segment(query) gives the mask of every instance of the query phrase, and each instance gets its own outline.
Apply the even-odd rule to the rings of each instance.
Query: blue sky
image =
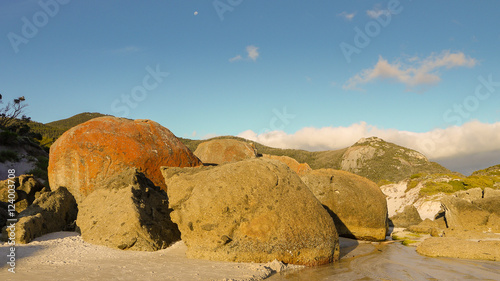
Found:
[[[438,154],[439,142],[450,137],[450,130],[456,126],[465,133],[464,124],[476,124],[492,135],[485,138],[490,143],[496,141],[493,126],[500,122],[500,19],[497,14],[500,9],[500,1],[251,1],[246,0],[186,1],[74,1],[62,0],[20,1],[6,0],[0,2],[0,60],[0,92],[6,99],[24,95],[29,105],[27,112],[32,119],[44,123],[69,117],[82,112],[97,112],[136,119],[143,118],[155,120],[181,137],[202,138],[214,135],[240,135],[278,146],[304,148],[314,150],[339,148],[353,143],[359,135],[378,134],[424,152],[433,159],[478,152],[472,148],[464,152],[458,149],[447,154]],[[427,139],[432,134],[441,136],[432,152],[423,145],[411,144],[408,136]],[[342,136],[317,133],[329,129],[333,131],[346,128]],[[297,133],[311,131],[310,139],[298,141]],[[467,137],[456,146],[472,145]],[[408,137],[394,137],[393,131]],[[473,125],[467,134],[478,131]],[[487,149],[499,151],[500,147],[494,146]]]

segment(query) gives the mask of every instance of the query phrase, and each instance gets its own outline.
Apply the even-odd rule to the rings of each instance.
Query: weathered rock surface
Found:
[[[118,175],[97,186],[96,190],[84,199],[79,206],[77,224],[85,241],[91,243],[124,250],[151,251],[164,249],[174,242],[180,240],[180,233],[176,225],[171,221],[170,216],[171,211],[168,207],[168,200],[166,192],[157,187],[141,173],[134,169],[128,168]]]
[[[456,237],[431,237],[422,242],[417,248],[416,250],[419,254],[432,257],[446,257],[466,259],[478,259],[496,261],[500,261],[500,240],[486,240],[464,239]]]
[[[477,187],[478,188],[474,188],[466,190],[456,192],[452,195],[458,198],[466,200],[470,202],[471,201],[477,200],[483,198],[483,191],[481,188]]]
[[[412,205],[406,205],[402,213],[398,213],[394,216],[390,218],[392,222],[393,226],[398,227],[404,227],[404,228],[408,227],[412,225],[417,225],[422,222],[422,220],[419,214],[417,209]]]
[[[300,176],[301,176],[308,172],[312,170],[308,164],[306,163],[300,163],[294,159],[290,157],[286,156],[280,156],[265,154],[261,155],[265,158],[267,158],[277,160],[287,165],[291,170],[295,172]]]
[[[341,236],[365,240],[385,240],[387,229],[388,231],[387,204],[385,196],[377,185],[371,181],[363,177],[348,172],[330,169],[321,169],[319,170],[314,170],[301,177],[303,181],[310,189],[316,197],[327,209],[334,220],[339,234]]]
[[[442,203],[444,208],[447,225],[450,228],[470,230],[480,230],[500,232],[500,224],[498,224],[500,216],[500,197],[494,197],[486,198],[470,201],[453,196],[447,196],[442,199]]]
[[[429,219],[425,219],[425,220],[416,225],[412,225],[408,227],[408,230],[412,232],[431,234],[436,233],[441,234],[446,227],[446,226],[443,221],[439,220],[435,220],[433,221]],[[437,235],[432,235],[435,236]]]
[[[268,262],[275,259],[287,263],[309,265],[319,265],[339,260],[339,246],[338,237],[333,220],[296,173],[292,172],[285,164],[275,160],[257,158],[214,167],[192,168],[162,168],[166,181],[173,221],[179,225],[183,240],[188,247],[187,257],[217,260],[247,262]]]
[[[31,205],[18,215],[18,220],[19,219],[15,226],[15,231],[16,235],[15,239],[16,243],[26,244],[30,242],[34,239],[48,233],[60,231],[64,230],[75,221],[78,211],[76,201],[70,192],[66,188],[62,187],[52,192],[48,192],[41,194],[39,198],[34,201],[32,205]]]
[[[500,197],[500,189],[485,188],[484,191],[483,198]]]
[[[17,212],[21,212],[34,202],[42,193],[50,191],[49,189],[44,187],[33,175],[22,175],[9,180],[0,181],[0,201],[5,202],[9,202],[8,193],[8,185],[13,184],[15,185],[16,192],[15,193],[15,207]]]
[[[193,167],[202,164],[198,158],[167,129],[152,120],[133,120],[111,117],[99,117],[91,120],[72,128],[63,134],[51,147],[48,171],[49,183],[53,189],[63,185],[74,195],[78,203],[93,191],[98,184],[111,177],[115,176],[128,167],[140,169],[154,184],[164,189],[165,185],[159,166]]]
[[[246,159],[255,158],[257,154],[255,147],[245,142],[233,139],[215,139],[201,143],[200,143],[194,153],[203,163],[208,164],[220,164],[244,160]]]

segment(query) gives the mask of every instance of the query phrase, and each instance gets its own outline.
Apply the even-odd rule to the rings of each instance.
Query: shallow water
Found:
[[[341,252],[341,261],[335,264],[276,274],[267,280],[500,280],[500,262],[469,260],[446,258],[433,258],[422,256],[416,253],[415,248],[404,246],[398,243],[384,245],[359,244]]]

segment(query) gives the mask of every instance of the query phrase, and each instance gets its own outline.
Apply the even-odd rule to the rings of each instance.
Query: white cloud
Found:
[[[248,54],[248,58],[249,58],[254,61],[259,57],[258,47],[251,45],[246,47],[246,50]]]
[[[259,135],[250,130],[241,133],[237,135],[271,147],[301,149],[311,151],[334,150],[349,147],[361,138],[365,137],[376,136],[393,143],[419,151],[429,158],[434,160],[457,157],[482,153],[500,151],[500,122],[488,124],[477,121],[471,121],[459,127],[455,126],[444,129],[435,129],[428,132],[418,133],[393,129],[381,129],[375,126],[362,122],[346,127],[328,127],[320,128],[306,127],[292,134],[288,134],[282,131],[271,131]]]
[[[239,61],[243,59],[241,55],[238,55],[229,59],[229,62],[234,62]]]
[[[217,137],[220,135],[213,133],[209,133],[201,137],[202,140],[205,140]]]
[[[246,49],[247,55],[246,60],[251,60],[255,62],[259,56],[260,55],[258,51],[259,48],[253,45],[250,45],[246,47]],[[243,56],[239,55],[236,55],[236,56],[229,59],[229,62],[235,62],[240,61],[244,59]]]
[[[337,15],[341,17],[342,17],[347,20],[350,21],[354,18],[356,13],[355,12],[351,13],[346,13],[348,12],[344,11],[341,13]]]
[[[383,10],[377,7],[375,7],[375,8],[371,10],[367,10],[366,12],[369,17],[375,19],[381,16],[382,15],[390,15],[390,11],[388,10]]]
[[[476,59],[468,57],[463,52],[452,53],[449,51],[445,51],[438,55],[433,54],[424,59],[414,57],[407,59],[407,65],[398,60],[394,63],[390,63],[380,55],[377,64],[372,68],[363,70],[359,73],[352,77],[343,85],[343,89],[352,90],[359,89],[358,85],[367,83],[376,80],[381,80],[388,79],[406,85],[408,90],[412,90],[432,85],[437,84],[441,79],[437,70],[444,68],[448,69],[456,67],[473,67],[478,63]]]

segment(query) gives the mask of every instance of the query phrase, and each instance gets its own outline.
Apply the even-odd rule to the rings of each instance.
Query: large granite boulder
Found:
[[[344,171],[329,169],[319,169],[310,172],[301,177],[303,181],[329,212],[333,218],[338,232],[340,236],[364,240],[380,241],[385,239],[388,228],[388,220],[387,215],[388,211],[385,196],[377,185],[373,182],[363,177]]]
[[[164,249],[174,242],[180,240],[180,233],[176,225],[171,221],[170,216],[171,211],[168,207],[168,200],[166,192],[157,187],[143,174],[132,168],[128,168],[118,175],[107,180],[100,185],[80,203],[77,223],[84,241],[91,243],[124,250],[151,251]]]
[[[468,230],[476,230],[500,232],[500,197],[492,197],[479,199],[472,201],[470,201],[453,196],[447,196],[441,199],[445,212],[445,216],[448,228]]]
[[[39,198],[34,201],[33,204],[20,213],[18,217],[18,221],[15,225],[15,239],[16,243],[24,244],[30,242],[34,239],[48,233],[66,230],[73,224],[76,219],[78,211],[76,201],[70,192],[66,188],[62,187],[54,191],[41,194]]]
[[[333,220],[296,173],[292,172],[285,164],[275,160],[256,158],[214,167],[192,168],[161,168],[166,180],[170,206],[173,210],[171,219],[177,223],[182,234],[182,239],[188,247],[187,256],[191,258],[197,258],[226,261],[249,262],[269,262],[275,259],[287,263],[309,265],[317,265],[329,263],[339,259],[339,246],[338,237]]]
[[[394,227],[399,227],[406,228],[413,225],[417,225],[421,223],[422,221],[417,209],[412,205],[406,205],[402,213],[395,213],[397,214],[389,219],[392,223]]]
[[[312,170],[308,164],[306,163],[300,163],[294,159],[290,157],[286,156],[280,156],[265,154],[261,155],[265,158],[273,159],[282,162],[288,166],[291,170],[295,172],[300,176],[301,176],[308,172]]]
[[[19,175],[21,176],[6,180],[0,181],[0,201],[5,202],[9,201],[8,194],[9,196],[8,189],[9,191],[8,185],[14,184],[16,189],[14,201],[15,208],[17,212],[21,212],[34,202],[42,193],[49,191],[49,188],[44,187],[33,175]]]
[[[190,167],[197,166],[202,164],[198,158],[167,129],[152,120],[133,120],[111,117],[101,117],[90,120],[67,131],[51,146],[48,171],[49,183],[53,189],[63,185],[73,194],[79,203],[94,190],[96,185],[111,177],[115,176],[128,167],[140,169],[155,185],[165,189],[165,184],[159,168],[163,166]]]
[[[194,153],[203,163],[208,164],[220,164],[244,160],[246,159],[255,158],[257,154],[255,147],[245,142],[233,139],[214,139],[199,144],[197,148]]]

